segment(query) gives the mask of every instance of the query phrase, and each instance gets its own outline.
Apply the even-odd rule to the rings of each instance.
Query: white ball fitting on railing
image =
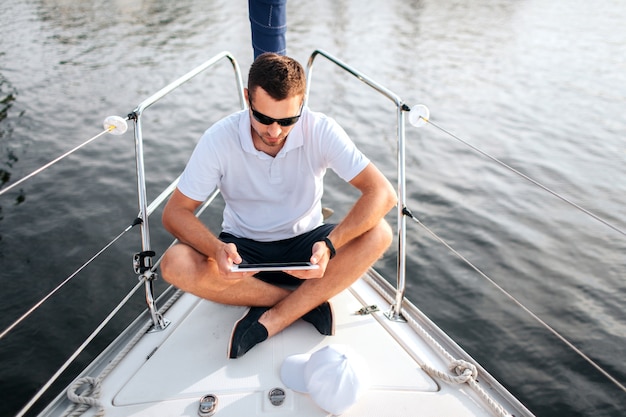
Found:
[[[105,129],[110,133],[114,135],[121,135],[125,133],[128,129],[128,125],[125,119],[119,116],[112,115],[114,116],[109,116],[104,120],[103,125]]]
[[[429,109],[425,105],[419,104],[415,104],[411,109],[409,113],[409,123],[415,127],[421,127],[425,125],[428,121],[429,117]]]

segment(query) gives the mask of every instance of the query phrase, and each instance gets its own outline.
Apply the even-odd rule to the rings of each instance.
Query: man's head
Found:
[[[306,84],[304,71],[301,65],[291,58],[271,53],[266,53],[259,56],[252,65],[250,70],[247,88],[245,94],[250,106],[252,137],[256,149],[275,156],[282,148],[290,132],[300,117],[305,93]]]
[[[254,96],[257,87],[260,87],[268,93],[270,97],[277,101],[283,100],[289,97],[300,96],[304,97],[306,86],[306,79],[304,70],[300,64],[292,58],[272,53],[264,53],[257,58],[253,63],[250,69],[248,79],[248,96],[250,101],[254,101]]]

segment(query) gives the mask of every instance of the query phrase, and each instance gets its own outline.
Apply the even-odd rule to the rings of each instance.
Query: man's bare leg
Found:
[[[392,231],[388,224],[383,220],[374,228],[350,242],[337,251],[336,257],[328,265],[324,277],[317,279],[307,279],[295,290],[283,298],[259,318],[259,322],[266,328],[270,337],[281,331],[308,312],[347,288],[358,279],[379,259],[392,242]]]
[[[220,279],[216,262],[185,244],[178,244],[168,250],[161,264],[162,275],[165,280],[176,287],[205,299],[224,304],[246,306],[276,306],[270,314],[280,316],[288,324],[300,317],[291,318],[295,314],[288,314],[288,310],[302,312],[301,316],[349,286],[361,276],[381,256],[391,243],[392,237],[391,229],[385,221],[381,221],[377,226],[358,238],[350,242],[339,250],[336,257],[329,263],[324,277],[319,279],[310,279],[303,282],[294,296],[294,301],[288,301],[286,306],[276,305],[292,293],[290,290],[267,283],[251,276],[239,279]],[[268,321],[268,325],[277,330],[269,333],[273,335],[287,326],[273,325]]]
[[[273,306],[288,295],[292,291],[269,284],[251,276],[238,279],[226,279],[220,278],[216,262],[185,244],[178,244],[168,250],[161,264],[161,271],[164,279],[171,284],[182,290],[193,294],[205,299],[224,304],[246,306]]]
[[[161,267],[164,278],[172,284],[183,290],[204,298],[224,304],[271,307],[267,311],[259,313],[255,309],[255,316],[251,320],[258,337],[251,345],[245,346],[243,351],[229,349],[232,358],[239,357],[255,344],[278,333],[306,314],[348,287],[365,273],[374,262],[380,258],[392,242],[392,230],[385,221],[381,220],[377,226],[340,248],[332,262],[328,264],[324,277],[317,279],[307,279],[293,291],[266,283],[254,277],[248,277],[232,280],[223,279],[219,275],[215,261],[199,253],[187,245],[178,245],[170,249],[163,260]]]

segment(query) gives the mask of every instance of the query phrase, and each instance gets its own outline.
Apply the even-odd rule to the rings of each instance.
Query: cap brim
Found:
[[[311,355],[309,354],[300,354],[287,357],[284,361],[281,367],[281,379],[287,388],[303,393],[308,391],[306,386],[305,377],[305,366]]]

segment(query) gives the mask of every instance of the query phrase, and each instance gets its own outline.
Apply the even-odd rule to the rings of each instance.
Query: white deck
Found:
[[[283,360],[291,354],[312,352],[325,345],[333,343],[350,344],[368,359],[374,385],[361,400],[343,415],[348,416],[458,416],[480,416],[491,415],[475,394],[466,386],[455,386],[435,381],[421,369],[416,359],[447,369],[406,324],[390,322],[382,314],[389,305],[368,285],[361,281],[331,300],[335,311],[336,335],[327,337],[320,335],[311,324],[300,320],[278,335],[258,345],[241,358],[233,360],[227,359],[227,347],[233,325],[247,309],[240,307],[225,306],[202,300],[185,293],[165,315],[172,323],[165,331],[147,334],[114,371],[103,381],[101,402],[106,406],[106,416],[197,416],[199,397],[213,393],[220,399],[215,416],[326,416],[306,395],[286,389],[280,380],[279,371]],[[284,388],[288,396],[282,406],[273,406],[268,399],[269,390],[276,387]],[[382,311],[364,316],[354,314],[360,307],[376,303]],[[398,343],[396,331],[401,332],[405,349]],[[92,409],[84,415],[94,414]]]

